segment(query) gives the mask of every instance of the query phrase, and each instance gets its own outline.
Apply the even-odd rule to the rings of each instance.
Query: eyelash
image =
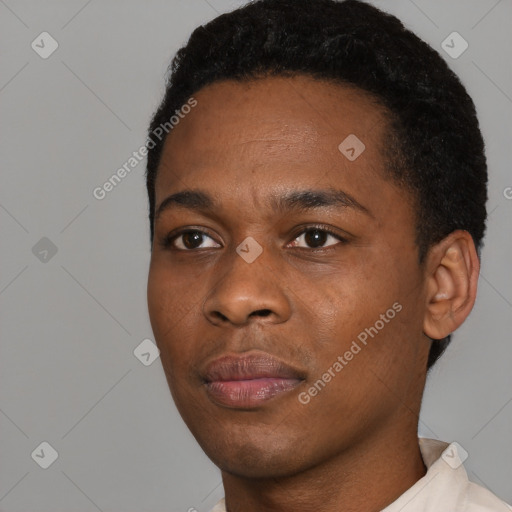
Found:
[[[199,233],[208,237],[214,240],[208,233],[208,232],[201,229],[187,228],[175,233],[165,236],[161,242],[162,249],[168,249],[180,252],[195,252],[202,249],[179,249],[173,246],[174,241],[184,234]],[[293,236],[292,241],[294,241],[300,236],[311,231],[319,231],[338,239],[339,243],[344,244],[348,243],[348,239],[341,236],[333,230],[326,226],[322,225],[313,225],[303,228]],[[294,247],[297,249],[305,249],[311,251],[325,251],[334,247],[339,244],[335,244],[325,247]]]

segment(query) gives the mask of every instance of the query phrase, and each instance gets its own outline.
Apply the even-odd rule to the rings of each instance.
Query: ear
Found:
[[[453,232],[429,250],[425,267],[427,272],[426,281],[426,305],[423,329],[425,334],[432,339],[443,339],[458,328],[468,316],[475,302],[480,265],[473,239],[467,231],[458,230]]]

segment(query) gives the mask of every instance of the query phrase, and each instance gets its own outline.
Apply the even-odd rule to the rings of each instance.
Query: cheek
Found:
[[[191,326],[192,318],[195,314],[200,302],[194,286],[183,284],[175,273],[165,266],[152,263],[149,272],[147,294],[149,316],[156,342],[163,355],[167,355],[170,361],[178,361],[186,356],[187,348],[191,345],[193,330]]]
[[[152,263],[150,269],[148,277],[147,295],[148,305],[148,310],[153,331],[158,343],[160,340],[161,334],[167,330],[170,319],[169,311],[172,311],[172,287],[171,283],[164,273],[159,270],[159,268]]]
[[[393,258],[391,254],[374,254],[370,251],[346,263],[346,270],[338,270],[316,281],[315,292],[306,295],[298,290],[296,295],[309,296],[305,309],[308,319],[310,334],[316,342],[310,347],[316,361],[315,370],[321,373],[331,367],[338,357],[346,354],[349,366],[362,366],[369,365],[380,373],[390,372],[393,366],[407,364],[401,359],[410,360],[414,355],[414,343],[418,340],[418,336],[411,336],[412,330],[416,330],[418,293],[418,279],[413,266]]]
[[[421,325],[421,277],[413,265],[408,266],[402,259],[402,266],[396,262],[400,260],[386,261],[384,257],[380,263],[365,268],[371,271],[352,282],[352,291],[346,309],[347,327],[343,341],[343,352],[337,351],[347,361],[344,365],[345,384],[355,398],[373,403],[377,409],[379,404],[394,408],[396,400],[404,400],[411,376],[424,366],[425,351],[429,348],[423,341]],[[342,331],[343,325],[339,324]]]
[[[189,318],[192,314],[193,298],[190,293],[182,293],[180,284],[166,267],[152,264],[150,268],[147,291],[149,316],[156,343],[160,351],[160,359],[170,391],[174,401],[179,409],[181,403],[190,403],[189,390],[186,384],[190,361],[193,357],[192,349],[194,345],[193,332]]]

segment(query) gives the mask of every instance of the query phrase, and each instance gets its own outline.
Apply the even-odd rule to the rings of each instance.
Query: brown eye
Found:
[[[183,244],[185,248],[190,249],[194,249],[201,245],[201,244],[203,240],[203,236],[201,233],[197,232],[190,232],[182,234],[182,238]]]
[[[304,239],[307,244],[312,247],[320,247],[324,245],[329,235],[325,232],[317,229],[313,229],[315,230],[310,230],[305,233]]]
[[[347,240],[327,229],[313,227],[305,229],[297,238],[296,236],[291,245],[295,247],[316,249],[314,248],[322,248],[332,246],[341,243],[345,243]]]
[[[171,246],[176,249],[180,250],[187,251],[203,248],[220,247],[212,238],[202,231],[196,230],[188,230],[177,234],[170,239],[166,244]]]

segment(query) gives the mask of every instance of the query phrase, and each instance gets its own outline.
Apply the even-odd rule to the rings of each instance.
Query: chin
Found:
[[[220,450],[216,453],[205,451],[214,464],[224,472],[243,478],[259,479],[280,478],[289,477],[302,471],[307,468],[302,466],[304,460],[301,461],[297,460],[297,446],[287,449],[279,450],[271,449],[267,446],[262,448],[247,443],[228,452]]]
[[[308,467],[307,455],[307,444],[305,439],[298,440],[297,432],[282,429],[281,424],[279,435],[275,432],[277,430],[275,425],[270,425],[262,429],[251,428],[246,425],[240,426],[233,425],[229,428],[223,428],[220,424],[218,429],[212,429],[208,432],[193,433],[201,447],[212,462],[224,472],[241,477],[250,478],[280,478],[292,475],[302,471]],[[300,450],[296,449],[300,445]]]

